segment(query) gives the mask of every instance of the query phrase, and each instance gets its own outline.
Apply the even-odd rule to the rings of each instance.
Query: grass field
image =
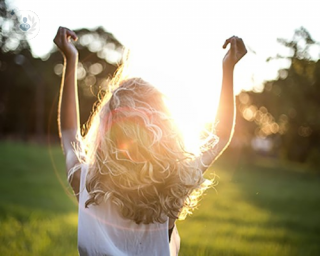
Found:
[[[307,255],[320,256],[320,177],[314,174],[306,174],[288,170],[283,168],[260,166],[246,166],[239,164],[227,168],[220,164],[215,171],[219,178],[219,184],[216,188],[217,192],[213,189],[209,190],[195,213],[184,221],[179,222],[178,226],[181,238],[181,248],[180,255],[237,255],[278,255],[282,256]],[[0,189],[0,255],[6,256],[15,255],[77,255],[77,207],[74,200],[70,198],[70,190],[66,190],[67,186],[65,179],[63,158],[59,147],[47,147],[24,144],[2,143],[0,145],[0,164],[1,168]]]

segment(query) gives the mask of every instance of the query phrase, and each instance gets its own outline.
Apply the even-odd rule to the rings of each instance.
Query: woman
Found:
[[[151,85],[140,78],[125,79],[121,77],[121,69],[108,85],[114,89],[104,95],[90,120],[85,137],[80,136],[76,70],[78,59],[78,52],[70,40],[77,40],[76,33],[60,26],[54,41],[64,56],[64,70],[62,78],[58,115],[59,130],[66,160],[68,178],[79,203],[78,236],[78,247],[80,255],[178,255],[180,240],[175,224],[176,219],[183,219],[196,205],[203,191],[210,185],[210,181],[203,179],[203,173],[223,151],[229,143],[233,134],[235,113],[234,108],[233,79],[233,71],[236,64],[247,52],[242,40],[234,36],[225,41],[223,48],[230,44],[230,48],[223,59],[223,78],[221,94],[217,117],[216,134],[220,139],[218,144],[215,138],[198,158],[185,150],[182,139],[176,128],[168,110],[162,100],[162,94]]]

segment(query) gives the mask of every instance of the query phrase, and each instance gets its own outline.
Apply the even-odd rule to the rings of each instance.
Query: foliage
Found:
[[[25,49],[31,50],[30,49],[30,47],[28,43],[25,39],[23,34],[17,32],[18,28],[17,27],[18,21],[14,18],[14,14],[11,9],[10,11],[5,0],[0,0],[0,46],[1,52],[5,53],[10,51],[13,52],[17,53]],[[1,57],[0,60],[2,59]]]
[[[278,42],[291,49],[292,55],[288,56],[278,56],[274,59],[284,58],[288,59],[291,63],[288,69],[279,70],[279,76],[277,80],[265,82],[263,93],[243,92],[238,96],[238,104],[241,117],[245,120],[251,122],[251,124],[242,121],[243,129],[248,129],[252,139],[255,136],[266,138],[272,138],[274,142],[274,146],[273,150],[279,155],[291,160],[303,162],[307,160],[310,152],[319,146],[320,138],[320,60],[312,60],[309,49],[320,44],[313,40],[305,28],[301,28],[296,31],[292,40],[279,39]],[[272,60],[273,59],[269,57],[268,61]]]

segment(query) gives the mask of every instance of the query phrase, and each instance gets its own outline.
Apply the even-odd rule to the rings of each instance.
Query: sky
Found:
[[[316,0],[275,0],[253,0],[249,1],[229,0],[112,0],[71,1],[65,0],[48,1],[38,0],[10,0],[10,8],[22,10],[31,10],[39,16],[41,28],[39,34],[29,41],[31,45],[34,56],[43,56],[48,53],[53,46],[52,40],[59,26],[65,26],[71,29],[84,28],[94,28],[100,25],[115,35],[117,39],[131,50],[134,65],[143,70],[146,65],[147,73],[157,73],[164,72],[162,68],[164,61],[169,68],[168,75],[174,79],[198,82],[200,77],[209,82],[210,77],[218,80],[221,76],[221,63],[225,52],[221,47],[225,39],[233,35],[241,37],[247,46],[249,53],[238,66],[237,78],[235,79],[236,91],[252,88],[252,79],[257,84],[276,75],[278,67],[270,67],[276,64],[264,63],[268,57],[273,56],[284,49],[276,41],[277,37],[291,38],[295,29],[301,26],[306,27],[314,38],[320,41],[320,31],[317,26],[320,20],[318,16]],[[156,70],[150,72],[151,67]]]
[[[219,92],[221,86],[222,60],[226,52],[222,47],[224,40],[234,35],[241,37],[244,41],[249,53],[236,65],[234,83],[236,94],[243,90],[260,89],[264,80],[276,79],[278,68],[289,66],[287,61],[272,61],[267,63],[266,59],[279,53],[288,54],[285,48],[277,43],[277,38],[292,38],[295,29],[304,26],[316,41],[320,41],[320,32],[318,28],[319,20],[317,0],[191,0],[97,0],[85,1],[57,0],[53,1],[33,0],[10,0],[9,4],[10,8],[21,10],[30,10],[37,14],[40,20],[40,33],[34,38],[29,40],[34,57],[44,57],[53,47],[52,41],[59,26],[64,26],[71,29],[104,27],[107,31],[112,33],[120,42],[131,50],[131,57],[132,73],[152,82],[172,98],[178,116],[182,117],[186,126],[192,123],[200,123],[210,118],[218,102]]]

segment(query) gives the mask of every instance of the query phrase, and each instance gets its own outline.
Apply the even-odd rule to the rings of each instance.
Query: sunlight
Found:
[[[169,108],[176,123],[178,128],[181,132],[185,142],[186,150],[193,153],[197,155],[200,153],[200,148],[201,144],[200,135],[201,132],[204,128],[207,122],[205,116],[199,112],[200,116],[196,116],[193,112],[197,112],[195,108],[189,107],[193,105],[182,97],[178,97],[178,101],[171,98],[172,99],[166,98],[165,102]]]
[[[184,139],[185,145],[187,150],[197,155],[200,153],[200,147],[202,143],[200,136],[204,130],[206,125],[210,123],[214,122],[217,106],[217,101],[215,96],[218,95],[220,90],[216,90],[216,95],[212,93],[207,93],[212,91],[210,87],[208,90],[203,89],[203,91],[193,91],[186,89],[183,93],[179,90],[171,90],[170,93],[166,93],[167,97],[166,103],[170,110],[177,124],[178,129],[180,130]],[[191,84],[189,88],[191,88]]]
[[[210,82],[207,81],[208,77],[196,77],[181,75],[184,72],[186,72],[184,68],[174,70],[174,74],[163,70],[160,73],[160,68],[169,64],[164,61],[162,63],[158,57],[157,59],[157,63],[149,61],[147,66],[137,59],[131,51],[130,59],[130,63],[127,71],[129,76],[137,76],[141,77],[152,84],[166,95],[164,100],[172,114],[174,118],[178,128],[181,132],[184,139],[187,150],[197,155],[200,153],[199,149],[201,145],[201,141],[200,136],[204,129],[206,124],[214,122],[216,112],[220,93],[221,81],[216,82],[221,79],[218,75],[215,79],[211,78]],[[139,56],[140,61],[145,56]]]

